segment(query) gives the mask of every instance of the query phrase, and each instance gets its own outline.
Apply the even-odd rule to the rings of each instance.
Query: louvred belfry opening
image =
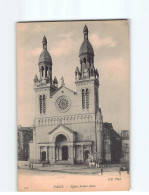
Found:
[[[42,40],[43,48],[43,49],[40,55],[39,60],[39,64],[38,62],[40,75],[40,80],[44,80],[45,83],[49,83],[52,84],[52,59],[47,49],[47,40],[45,36],[44,36]]]
[[[88,36],[89,30],[88,32],[88,28],[85,24],[83,31],[84,37],[83,43],[82,43],[79,51],[80,65],[80,71],[78,67],[76,68],[75,75],[76,79],[80,79],[79,80],[88,78],[92,77],[97,78],[99,76],[98,72],[94,67],[94,51],[92,46],[89,40]]]

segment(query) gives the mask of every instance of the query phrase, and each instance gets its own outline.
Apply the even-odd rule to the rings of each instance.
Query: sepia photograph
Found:
[[[17,25],[17,157],[18,179],[18,191],[110,191],[129,190],[130,172],[129,164],[130,104],[130,82],[129,71],[130,51],[129,28],[129,20],[90,20],[72,21],[29,22],[18,22]]]

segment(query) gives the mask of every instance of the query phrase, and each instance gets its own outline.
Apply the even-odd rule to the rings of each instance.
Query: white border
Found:
[[[17,187],[16,156],[16,21],[39,21],[75,19],[112,19],[129,18],[131,27],[130,29],[131,39],[131,189],[134,191],[149,191],[149,181],[148,177],[149,169],[149,151],[148,153],[149,143],[148,113],[149,107],[149,48],[148,50],[149,42],[149,1],[145,0],[67,0],[12,0],[0,1],[0,21],[1,26],[0,35],[1,68],[0,75],[1,91],[0,106],[1,110],[0,114],[1,124],[0,149],[1,158],[0,163],[1,174],[0,175],[0,191],[16,191]]]

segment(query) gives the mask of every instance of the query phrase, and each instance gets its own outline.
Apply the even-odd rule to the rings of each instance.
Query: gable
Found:
[[[48,133],[49,135],[50,142],[55,142],[57,136],[61,134],[65,135],[67,139],[68,142],[73,142],[75,137],[75,134],[78,133],[65,126],[61,124],[62,125],[59,125],[53,129],[53,130]]]
[[[76,95],[77,93],[70,89],[64,86],[62,86],[58,88],[52,95],[54,97],[55,96],[63,93],[67,93],[72,95]]]

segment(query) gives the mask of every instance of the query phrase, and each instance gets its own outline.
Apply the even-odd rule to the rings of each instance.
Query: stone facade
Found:
[[[104,161],[107,162],[120,163],[121,156],[122,152],[121,148],[122,146],[122,141],[121,137],[113,128],[112,124],[110,123],[104,122],[103,124],[104,140]]]
[[[33,129],[29,127],[24,127],[18,126],[17,131],[17,148],[18,160],[28,160],[29,156],[29,142],[33,140]]]
[[[127,130],[122,130],[121,132],[122,146],[122,152],[121,161],[124,162],[129,162],[129,131]]]
[[[84,35],[84,39],[79,51],[80,67],[76,67],[75,74],[76,91],[73,91],[65,86],[64,78],[61,79],[61,85],[59,88],[56,76],[53,80],[52,67],[53,65],[51,56],[47,50],[47,40],[45,35],[42,42],[43,46],[43,50],[39,58],[39,79],[36,74],[34,78],[35,104],[36,111],[35,115],[33,135],[33,142],[30,143],[30,161],[37,162],[46,161],[52,164],[63,164],[86,163],[90,159],[100,162],[103,162],[105,157],[104,150],[104,136],[103,119],[101,110],[99,107],[99,98],[98,94],[99,82],[99,74],[94,65],[94,51],[88,39],[88,30],[86,25],[83,30]]]

